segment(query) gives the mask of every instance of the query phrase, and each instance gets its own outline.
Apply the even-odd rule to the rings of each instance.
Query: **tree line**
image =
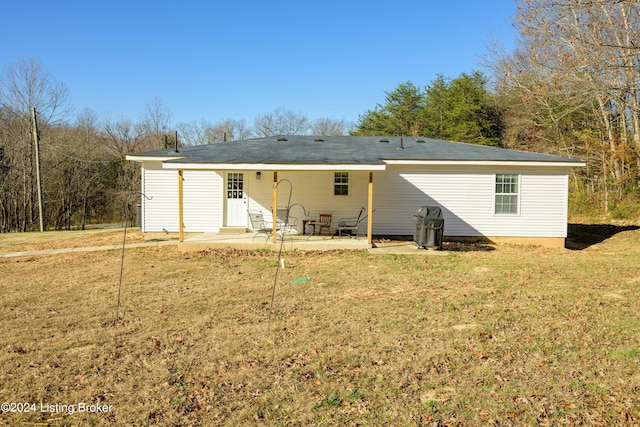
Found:
[[[422,90],[409,81],[401,84],[394,90],[386,93],[385,104],[380,104],[359,117],[354,135],[366,135],[417,136],[494,146],[500,145],[502,122],[500,115],[500,109],[495,106],[488,86],[488,79],[478,70],[469,74],[464,73],[453,79],[440,75]]]
[[[87,109],[72,117],[68,90],[64,84],[58,81],[35,59],[25,59],[8,66],[0,77],[0,232],[27,231],[38,229],[39,215],[35,143],[33,136],[32,110],[36,109],[40,148],[39,155],[44,206],[43,222],[46,229],[70,229],[74,227],[84,228],[88,223],[105,222],[122,222],[126,211],[135,212],[135,205],[140,200],[140,166],[124,159],[127,153],[162,149],[175,146],[177,136],[180,145],[185,146],[229,142],[252,137],[291,134],[346,135],[353,125],[345,121],[325,118],[311,121],[305,114],[279,108],[256,117],[252,128],[242,120],[226,119],[216,123],[205,121],[178,124],[173,128],[171,109],[159,98],[150,99],[138,121],[125,117],[100,119],[94,111]]]
[[[574,210],[590,208],[623,217],[638,213],[638,176],[640,169],[640,40],[640,3],[635,1],[518,0],[514,26],[518,33],[517,47],[509,52],[492,45],[484,62],[488,72],[471,71],[452,78],[441,75],[421,89],[408,81],[385,93],[385,101],[360,115],[356,123],[327,119],[310,120],[305,114],[280,108],[256,117],[251,127],[244,120],[226,119],[213,123],[205,120],[173,124],[171,110],[159,97],[149,101],[139,119],[98,117],[91,109],[72,116],[67,88],[44,69],[38,60],[26,59],[7,67],[0,76],[0,232],[35,230],[39,221],[31,111],[36,108],[41,142],[41,164],[44,199],[44,223],[49,230],[83,227],[88,223],[121,221],[126,204],[138,202],[130,196],[140,189],[139,165],[124,161],[126,153],[167,148],[179,140],[181,145],[200,145],[283,134],[354,135],[413,135],[583,158],[588,167],[572,172],[571,191]]]
[[[514,23],[520,36],[516,50],[505,54],[495,48],[490,62],[495,80],[496,103],[503,108],[504,131],[502,135],[502,145],[578,157],[586,161],[587,166],[572,183],[573,194],[581,198],[577,210],[592,205],[620,217],[638,215],[638,177],[640,162],[640,39],[640,3],[633,0],[519,0]]]
[[[421,90],[408,81],[386,94],[385,103],[360,116],[355,133],[364,135],[377,133],[414,135],[498,146],[579,158],[587,163],[587,168],[574,170],[571,183],[572,211],[590,214],[602,212],[621,218],[640,214],[638,187],[640,160],[640,3],[633,0],[518,0],[514,25],[518,34],[517,47],[509,52],[496,45],[490,46],[484,64],[490,72],[488,77],[478,72],[463,73],[452,81],[441,76]]]

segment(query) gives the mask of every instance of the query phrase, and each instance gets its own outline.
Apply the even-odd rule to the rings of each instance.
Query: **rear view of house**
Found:
[[[209,145],[131,154],[126,159],[142,163],[142,192],[151,200],[143,199],[142,231],[146,233],[160,232],[164,229],[173,232],[218,232],[230,227],[249,227],[249,212],[262,212],[270,220],[275,206],[295,205],[290,214],[299,218],[299,232],[304,233],[303,221],[328,212],[335,218],[354,216],[364,206],[369,217],[360,233],[367,233],[370,243],[373,236],[407,236],[412,234],[412,216],[420,206],[439,206],[445,218],[444,238],[484,238],[495,241],[511,241],[563,247],[567,231],[568,176],[571,168],[585,165],[579,160],[542,154],[416,137],[347,137],[281,136]],[[274,190],[274,183],[284,179],[292,185],[291,202],[288,190]]]

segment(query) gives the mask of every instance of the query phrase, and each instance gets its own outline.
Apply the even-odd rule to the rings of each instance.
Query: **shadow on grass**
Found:
[[[573,250],[582,250],[606,240],[621,232],[637,230],[640,229],[640,227],[635,225],[629,226],[620,226],[608,224],[568,224],[568,234],[565,243],[565,248]]]
[[[493,251],[495,250],[495,246],[487,242],[458,242],[453,241],[449,242],[443,242],[443,249],[447,251],[456,252]]]
[[[495,251],[495,245],[490,242],[480,241],[467,242],[461,241],[443,241],[443,246],[442,251],[459,252],[490,251]],[[386,248],[394,248],[392,247],[403,248],[410,247],[414,249],[416,248],[416,244],[407,237],[387,237],[374,239],[374,244],[377,244]],[[429,251],[429,249],[420,248],[419,251]],[[439,250],[432,250],[435,252],[439,252]]]

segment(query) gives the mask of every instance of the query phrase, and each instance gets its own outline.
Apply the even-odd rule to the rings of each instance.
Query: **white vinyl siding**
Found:
[[[142,197],[143,211],[143,219],[141,228],[143,232],[161,232],[165,230],[169,232],[175,232],[179,231],[178,225],[178,172],[175,170],[170,170],[162,169],[162,162],[144,162],[142,166],[142,191],[146,197]]]
[[[142,169],[143,192],[150,200],[143,198],[143,213],[142,232],[148,232],[179,232],[178,170],[162,169],[161,162],[144,162]],[[183,196],[184,232],[217,232],[222,225],[222,176],[214,171],[183,171]]]
[[[183,200],[184,232],[218,232],[223,223],[223,197],[225,194],[223,188],[223,178],[221,174],[214,171],[200,170],[197,171],[187,170],[183,172]]]
[[[387,165],[387,171],[374,171],[373,186],[373,233],[377,235],[413,235],[413,215],[420,206],[433,205],[442,207],[445,220],[445,236],[460,236],[566,237],[567,217],[568,169],[563,167],[523,166],[417,166]],[[369,171],[348,171],[349,197],[335,197],[335,171],[279,171],[278,207],[286,206],[291,193],[291,215],[299,220],[299,232],[304,218],[317,218],[320,213],[332,213],[332,230],[342,217],[356,217],[361,207],[367,207]],[[224,222],[225,170],[188,170],[183,172],[184,230],[188,232],[217,232]],[[145,161],[143,165],[143,191],[151,200],[143,199],[143,232],[178,231],[178,170],[162,169],[161,162]],[[273,201],[273,171],[262,171],[260,180],[255,179],[256,171],[245,171],[246,181],[247,211],[262,211],[266,219],[270,220]],[[518,215],[495,215],[496,174],[514,174],[518,176]],[[366,220],[361,231],[366,232]]]
[[[387,171],[374,173],[374,235],[413,235],[412,217],[419,207],[432,205],[442,207],[445,220],[444,234],[450,236],[511,236],[534,237],[566,237],[568,176],[566,169],[548,168],[530,168],[518,172],[511,170],[496,171],[495,167],[486,166],[468,167],[454,167],[434,166],[416,167],[388,166]],[[519,173],[519,190],[520,215],[495,215],[495,173]]]

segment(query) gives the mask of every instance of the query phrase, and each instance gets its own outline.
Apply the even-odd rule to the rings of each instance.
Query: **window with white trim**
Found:
[[[495,187],[495,215],[518,215],[519,178],[518,174],[496,174]]]
[[[334,172],[334,196],[349,196],[349,172]]]

